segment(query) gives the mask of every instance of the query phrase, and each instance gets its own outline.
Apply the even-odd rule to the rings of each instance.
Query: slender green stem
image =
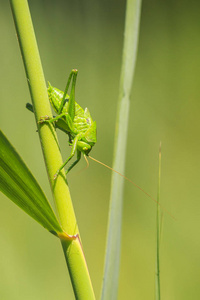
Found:
[[[125,160],[128,128],[129,108],[130,96],[134,72],[136,59],[138,39],[141,4],[141,0],[127,0],[126,14],[125,29],[124,42],[122,64],[119,92],[118,107],[116,125],[113,168],[123,174],[125,167]],[[114,173],[112,175],[109,220],[107,238],[107,244],[105,261],[103,285],[101,299],[104,300],[117,299],[120,258],[121,230],[123,198],[123,185],[124,181],[121,177]]]
[[[161,172],[161,144],[160,142],[159,153],[159,170],[158,183],[157,202],[157,210],[156,231],[156,269],[155,288],[155,298],[156,300],[160,300],[161,299],[160,296],[160,235],[161,231],[160,216],[160,190]]]
[[[12,10],[19,42],[31,96],[37,123],[41,116],[47,115],[51,117],[51,111],[43,72],[38,49],[31,18],[28,5],[27,0],[10,0]],[[38,130],[47,170],[56,205],[57,210],[62,227],[67,234],[72,235],[79,235],[78,228],[69,191],[64,172],[61,172],[56,181],[53,179],[56,172],[62,164],[62,160],[57,139],[56,133],[52,124],[39,124]],[[62,241],[62,245],[69,270],[76,298],[86,300],[91,299],[95,299],[86,263],[82,249],[81,243],[79,238],[69,241]]]

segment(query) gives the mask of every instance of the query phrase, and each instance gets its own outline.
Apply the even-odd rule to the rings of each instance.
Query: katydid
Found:
[[[50,122],[48,123],[53,123],[60,129],[67,133],[69,138],[69,144],[72,149],[70,155],[60,168],[59,168],[54,176],[54,180],[67,163],[72,159],[77,151],[77,158],[73,164],[67,169],[66,174],[79,162],[82,152],[84,156],[87,156],[96,142],[96,122],[93,121],[89,111],[86,107],[84,111],[75,101],[75,89],[76,81],[78,70],[73,69],[70,74],[67,83],[66,87],[64,92],[54,87],[49,84],[48,89],[48,94],[50,102],[52,106],[57,114],[57,116],[51,119],[47,116],[40,118],[39,123]],[[71,90],[70,95],[67,94],[70,84],[71,82]],[[30,104],[26,107],[31,110]],[[57,125],[57,120],[59,122]]]
[[[78,70],[77,69],[73,69],[70,74],[67,83],[66,87],[64,92],[54,87],[53,88],[49,82],[48,91],[49,100],[57,115],[56,117],[51,118],[48,116],[44,116],[40,118],[39,123],[52,123],[58,128],[68,134],[69,140],[69,144],[72,149],[70,155],[64,163],[59,168],[53,178],[56,179],[58,175],[68,162],[72,159],[77,151],[77,159],[68,168],[66,172],[67,173],[78,163],[81,157],[81,152],[86,159],[87,156],[98,163],[99,163],[115,172],[130,182],[138,188],[155,202],[158,203],[155,199],[136,184],[131,180],[117,171],[113,169],[105,164],[89,156],[89,153],[97,141],[96,136],[96,122],[92,118],[88,109],[83,110],[83,109],[75,100],[75,88]],[[31,104],[27,103],[26,108],[33,112],[33,108]],[[71,90],[70,95],[67,94],[70,84],[71,82]]]

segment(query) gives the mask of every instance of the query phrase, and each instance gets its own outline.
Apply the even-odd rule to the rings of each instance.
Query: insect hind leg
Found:
[[[67,160],[63,163],[63,165],[59,168],[54,176],[54,180],[55,180],[60,172],[65,166],[72,158],[75,154],[76,150],[77,152],[77,160],[75,161],[76,163],[74,164],[73,162],[72,168],[71,166],[68,170],[70,169],[71,170],[74,166],[80,159],[78,156],[79,149],[78,151],[77,146],[77,145],[79,137],[79,135],[77,135],[74,140],[72,146],[71,154],[70,155]]]
[[[68,169],[66,172],[67,175],[71,169],[80,161],[81,157],[81,151],[77,150],[77,158]]]
[[[75,110],[74,95],[75,91],[76,79],[78,71],[77,69],[73,69],[70,73],[65,90],[64,91],[63,97],[59,108],[58,113],[59,114],[61,113],[65,103],[66,99],[65,99],[71,82],[72,80],[72,87],[69,100],[69,109],[72,111],[69,111],[71,117],[74,119],[74,108]]]

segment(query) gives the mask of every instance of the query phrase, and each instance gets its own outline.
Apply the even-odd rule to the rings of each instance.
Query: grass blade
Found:
[[[116,126],[113,168],[123,174],[124,173],[126,148],[128,125],[130,95],[132,84],[135,66],[137,50],[141,4],[141,0],[127,0],[126,15],[125,28],[124,43],[122,63],[120,83],[119,91],[118,108]],[[123,199],[123,184],[124,180],[119,176],[113,172],[112,176],[109,217],[106,253],[104,271],[104,275],[101,299],[104,300],[108,300],[117,299],[120,258],[121,230],[122,211]]]
[[[161,224],[160,219],[161,221],[160,212],[160,191],[161,173],[161,144],[160,142],[159,153],[159,167],[158,184],[157,201],[157,205],[156,228],[156,268],[155,287],[155,300],[159,300],[161,299],[160,296],[160,238],[161,228]]]
[[[38,222],[48,230],[53,233],[63,232],[50,205],[45,195],[37,182],[27,167],[14,148],[10,143],[1,130],[0,131],[0,190],[17,205],[34,219]]]

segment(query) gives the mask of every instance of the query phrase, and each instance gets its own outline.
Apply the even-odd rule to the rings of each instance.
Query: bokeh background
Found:
[[[167,1],[143,0],[138,55],[131,100],[126,167],[126,175],[155,197],[157,192],[158,162],[158,147],[162,140],[162,161],[161,200],[165,208],[177,219],[175,220],[165,213],[163,220],[161,252],[161,291],[163,300],[177,300],[200,299],[200,191],[199,181],[200,159],[199,119],[200,107],[200,24],[199,20],[200,6],[199,1]],[[29,2],[46,80],[60,89],[64,88],[69,73],[72,68],[79,68],[76,98],[82,107],[88,107],[98,127],[98,142],[91,153],[94,157],[110,165],[112,161],[116,108],[120,71],[125,11],[125,0],[93,1],[66,1],[30,0]],[[9,200],[0,194],[0,299],[7,300],[27,299],[32,300],[74,299],[73,293],[64,258],[59,242]],[[0,127],[21,155],[37,179],[52,203],[51,195],[33,115],[25,109],[26,102],[30,101],[30,97],[10,9],[9,2],[0,0]],[[119,299],[154,299],[156,232],[156,205],[128,182],[125,185]],[[92,161],[87,171],[79,172],[85,165],[84,159],[69,175],[70,188],[79,225],[86,257],[97,299],[100,295],[104,258],[110,187],[111,172]],[[64,159],[69,154],[68,139],[63,133],[58,133]]]

